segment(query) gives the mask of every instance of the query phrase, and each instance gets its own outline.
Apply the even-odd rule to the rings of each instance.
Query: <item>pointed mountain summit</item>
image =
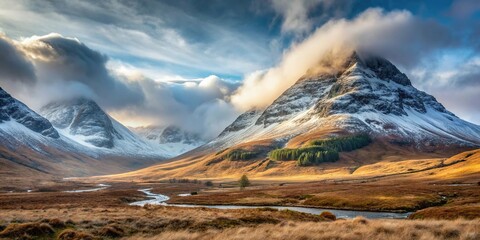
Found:
[[[310,70],[263,111],[255,110],[243,114],[231,125],[227,127],[213,143],[223,146],[230,146],[243,142],[269,139],[285,142],[295,137],[328,129],[334,129],[354,133],[366,133],[375,138],[389,138],[393,141],[409,143],[420,145],[432,145],[455,144],[473,146],[480,146],[480,127],[459,118],[447,110],[432,96],[413,87],[407,76],[401,72],[390,62],[383,58],[368,55],[364,56],[353,52],[350,56],[335,64],[323,62],[317,67]]]
[[[41,113],[57,128],[63,130],[67,135],[81,137],[84,142],[89,143],[97,147],[108,148],[114,148],[114,139],[124,139],[113,126],[114,125],[111,118],[92,100],[85,98],[76,98],[63,101],[54,102],[47,105],[41,109]]]
[[[146,142],[109,116],[93,101],[82,98],[60,101],[50,104],[43,108],[45,117],[38,114],[0,88],[0,153],[0,166],[4,166],[0,173],[13,181],[28,176],[32,184],[41,179],[50,179],[55,176],[69,177],[117,173],[147,166],[162,160],[169,156],[167,150],[161,147],[154,146]]]
[[[61,134],[71,141],[75,142],[86,147],[94,148],[96,152],[101,153],[119,155],[147,155],[164,157],[169,155],[164,148],[150,144],[108,115],[97,103],[90,99],[82,97],[52,102],[41,109],[41,114],[46,117]]]

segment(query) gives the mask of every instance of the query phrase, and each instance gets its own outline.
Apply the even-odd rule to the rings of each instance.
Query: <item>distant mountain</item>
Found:
[[[61,132],[70,137],[75,138],[82,135],[83,139],[78,139],[79,142],[88,143],[96,147],[113,148],[115,139],[123,140],[123,136],[119,134],[113,126],[113,123],[109,116],[93,101],[83,98],[80,98],[71,100],[51,103],[45,106],[40,110],[41,114],[50,120],[55,127],[64,130]]]
[[[144,127],[130,128],[131,130],[144,138],[145,140],[162,147],[173,157],[181,154],[191,150],[204,144],[206,141],[201,138],[198,134],[186,131],[176,126],[171,125],[169,126],[152,126]]]
[[[166,157],[170,156],[170,153],[160,146],[154,145],[146,141],[112,118],[105,112],[92,100],[85,98],[75,98],[66,100],[53,102],[41,108],[40,113],[47,118],[62,135],[70,140],[82,145],[90,148],[97,153],[104,154],[139,156],[146,155]]]

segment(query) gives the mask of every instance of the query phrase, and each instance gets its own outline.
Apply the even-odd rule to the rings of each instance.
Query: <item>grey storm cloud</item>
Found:
[[[76,84],[83,85],[90,90],[89,96],[101,101],[102,105],[111,108],[121,107],[131,104],[137,104],[144,101],[144,95],[137,84],[118,81],[111,75],[106,66],[108,57],[96,51],[91,49],[76,39],[66,38],[56,34],[52,34],[42,37],[33,37],[22,41],[21,45],[23,50],[32,58],[35,63],[39,80],[46,83],[69,84]],[[78,92],[74,94],[82,94]]]
[[[452,5],[448,13],[450,16],[461,19],[465,19],[468,18],[476,12],[480,10],[480,2],[476,0],[457,0],[453,1]]]
[[[430,56],[435,52],[439,50],[451,47],[459,46],[460,42],[456,38],[454,34],[446,27],[436,22],[417,18],[407,12],[408,17],[402,22],[390,28],[388,25],[384,28],[380,28],[374,32],[368,32],[360,33],[356,41],[358,45],[359,50],[363,49],[367,52],[376,55],[384,57],[405,68],[409,69],[418,66],[424,60]]]
[[[247,20],[247,26],[256,24],[255,19],[244,17],[249,14],[247,1],[230,2],[222,1],[206,4],[196,1],[139,1],[111,0],[107,1],[77,0],[41,1],[28,0],[24,1],[0,1],[0,29],[16,39],[37,34],[43,35],[54,32],[77,37],[90,47],[100,51],[115,59],[134,65],[139,68],[148,69],[149,77],[157,79],[165,79],[177,75],[192,77],[198,77],[198,72],[239,77],[247,72],[257,70],[259,66],[266,67],[271,64],[271,58],[280,55],[277,48],[270,49],[270,38],[268,32],[257,32],[244,25]],[[211,8],[216,3],[223,5],[225,9]],[[237,13],[237,9],[245,9],[241,13]]]
[[[0,53],[2,57],[0,57],[0,78],[5,81],[15,82],[18,81],[28,83],[34,83],[36,79],[35,71],[34,67],[30,61],[24,56],[22,52],[17,49],[12,41],[11,41],[4,36],[0,35]]]

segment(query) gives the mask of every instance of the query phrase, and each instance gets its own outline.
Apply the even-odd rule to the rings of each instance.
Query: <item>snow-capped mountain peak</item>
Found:
[[[170,152],[164,147],[152,144],[132,132],[126,127],[111,117],[96,103],[92,100],[85,98],[76,98],[53,102],[44,106],[41,110],[42,115],[49,119],[53,125],[67,141],[79,144],[101,154],[122,155],[152,156],[165,157],[171,157]]]
[[[119,134],[113,126],[112,120],[94,101],[84,98],[77,98],[68,100],[53,102],[45,106],[41,110],[41,114],[51,121],[52,124],[66,134],[72,136],[76,136],[83,141],[97,147],[110,148],[114,148],[114,139],[123,139],[123,136]]]
[[[366,55],[360,55],[355,52],[344,60],[340,67],[321,72],[310,70],[292,86],[288,89],[269,106],[263,110],[250,111],[243,114],[223,132],[212,144],[219,144],[223,146],[234,145],[239,143],[264,139],[287,140],[297,136],[328,128],[342,129],[346,131],[367,133],[375,137],[395,137],[407,142],[419,144],[443,144],[480,145],[480,126],[464,121],[445,109],[434,97],[415,88],[406,75],[401,72],[388,60],[378,57]],[[324,69],[323,65],[317,69]]]

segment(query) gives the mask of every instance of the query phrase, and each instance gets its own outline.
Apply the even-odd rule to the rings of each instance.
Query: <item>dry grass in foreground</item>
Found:
[[[155,236],[134,236],[128,239],[169,239],[173,240],[188,239],[210,240],[243,239],[259,240],[270,239],[287,239],[291,240],[320,239],[330,240],[335,239],[341,240],[346,239],[352,240],[359,239],[380,239],[384,240],[395,239],[450,239],[469,240],[480,239],[480,222],[460,220],[452,221],[417,221],[395,220],[369,220],[362,218],[357,218],[352,220],[338,220],[334,222],[320,222],[316,223],[308,222],[283,222],[279,224],[266,224],[253,227],[245,227],[233,228],[222,230],[210,230],[205,232],[179,231],[167,231]]]
[[[330,214],[315,215],[290,211],[286,210],[282,211],[267,208],[259,209],[247,209],[225,210],[202,208],[183,208],[156,206],[119,208],[99,209],[74,208],[33,210],[5,210],[0,212],[0,239],[78,239],[90,240],[101,239],[199,239],[217,239],[221,240],[232,239],[287,239],[291,240],[302,239],[347,239],[351,240],[360,239],[448,239],[469,240],[480,239],[480,219],[470,220],[459,219],[455,220],[372,220],[360,218],[346,220],[340,219],[335,220],[334,216]]]

